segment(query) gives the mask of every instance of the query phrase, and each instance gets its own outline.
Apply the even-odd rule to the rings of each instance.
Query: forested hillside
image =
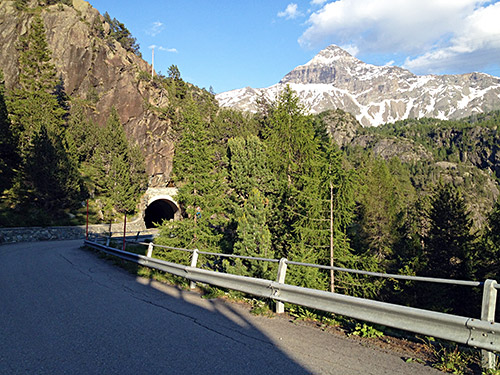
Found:
[[[124,25],[107,15],[103,17],[78,0],[68,5],[68,1],[9,1],[0,3],[6,25],[19,32],[5,44],[7,52],[15,46],[16,66],[2,54],[3,77],[0,81],[0,222],[2,226],[68,224],[71,216],[85,211],[81,203],[90,197],[92,220],[107,222],[136,211],[139,198],[148,185],[177,187],[182,220],[158,223],[161,234],[157,241],[164,245],[268,258],[286,257],[290,260],[366,270],[461,279],[499,278],[500,263],[499,140],[497,129],[500,113],[492,113],[451,122],[428,119],[404,121],[375,128],[363,128],[351,115],[339,110],[309,116],[295,93],[287,86],[273,103],[261,103],[256,115],[220,108],[212,93],[183,81],[178,66],[170,66],[166,76],[159,74],[152,78],[145,62],[137,56],[137,44]],[[378,279],[338,272],[332,274],[313,268],[290,266],[286,281],[294,284],[476,316],[480,291],[454,289],[435,291],[427,285]],[[54,30],[47,32],[45,25],[80,14],[78,25],[87,30],[92,49],[72,51],[85,62],[88,75],[78,77],[68,67],[72,65]],[[243,260],[214,263],[207,259],[205,264],[215,269],[266,278],[275,278],[274,265]],[[159,256],[175,261],[185,260],[179,253],[166,251]],[[462,304],[464,294],[472,303]],[[4,17],[13,13],[17,21]]]
[[[150,67],[140,58],[137,43],[124,24],[107,14],[103,17],[85,1],[17,1],[0,2],[1,40],[3,46],[0,56],[0,151],[1,155],[0,168],[0,226],[68,225],[84,223],[85,199],[90,198],[91,223],[123,220],[123,214],[137,213],[139,199],[148,186],[166,186],[170,181],[176,124],[182,100],[214,103],[213,94],[182,81],[177,66],[170,66],[167,77],[157,73],[152,80]]]
[[[375,129],[363,129],[349,114],[339,111],[312,116],[307,114],[293,91],[287,87],[274,104],[262,104],[260,112],[254,116],[233,113],[222,121],[207,116],[207,111],[191,106],[182,110],[173,169],[174,180],[179,189],[178,199],[183,209],[182,221],[162,223],[159,244],[269,258],[285,257],[297,261],[384,272],[461,279],[481,279],[498,276],[498,210],[498,185],[493,164],[481,169],[476,155],[493,161],[498,141],[493,123],[496,113],[481,119],[468,119],[463,122],[444,122],[429,120],[414,123],[401,123]],[[460,302],[465,292],[472,301],[480,299],[480,292],[457,290],[433,294],[432,286],[381,280],[337,272],[333,276],[320,270],[290,265],[287,280],[295,284],[361,296],[371,297],[429,308],[478,315]],[[240,260],[215,264],[211,266],[241,274],[272,278],[275,270],[270,266]],[[164,258],[179,261],[179,253],[165,251]],[[460,141],[466,138],[478,146],[469,148]],[[467,134],[484,134],[491,138],[472,138]],[[406,138],[395,130],[404,128],[409,133]],[[445,140],[448,133],[462,135]],[[410,136],[412,130],[421,137]]]

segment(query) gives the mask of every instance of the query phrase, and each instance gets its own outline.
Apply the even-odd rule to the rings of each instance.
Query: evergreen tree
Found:
[[[0,69],[0,194],[11,187],[13,178],[16,170],[18,167],[18,157],[16,149],[16,141],[12,133],[10,119],[9,121],[6,103],[4,78],[3,77],[3,73]]]
[[[237,239],[234,245],[234,253],[239,255],[274,259],[274,253],[271,249],[271,237],[270,232],[267,226],[268,209],[268,201],[260,191],[254,187],[251,191],[237,219]],[[236,264],[240,263],[246,268],[246,272],[241,273],[260,278],[271,279],[275,276],[274,269],[269,262],[242,261],[237,260]]]
[[[51,62],[51,54],[46,41],[44,25],[39,15],[35,15],[30,25],[28,33],[20,38],[19,47],[19,86],[13,92],[9,105],[12,132],[18,143],[17,147],[20,157],[19,169],[16,175],[11,197],[15,204],[34,204],[45,211],[48,216],[56,214],[52,209],[56,204],[59,211],[73,206],[85,195],[75,164],[66,157],[63,141],[65,127],[66,105],[60,101],[63,97],[61,82],[57,80],[55,67]]]
[[[255,187],[265,194],[272,192],[275,188],[274,180],[269,169],[264,145],[260,139],[256,136],[250,136],[245,138],[239,137],[229,139],[227,145],[229,156],[229,175],[230,185],[233,190],[236,202],[241,207]]]
[[[13,132],[18,140],[21,156],[25,158],[25,152],[32,144],[33,139],[44,125],[50,137],[61,137],[64,131],[66,113],[64,108],[60,106],[55,90],[59,83],[56,77],[56,71],[54,66],[51,62],[51,54],[46,41],[44,25],[40,16],[36,15],[31,22],[29,32],[20,38],[19,47],[19,65],[20,69],[19,80],[19,88],[14,90],[10,106],[10,110]]]
[[[54,214],[57,211],[74,205],[83,199],[84,195],[84,190],[76,167],[68,157],[62,145],[52,138],[50,138],[44,124],[34,137],[32,145],[27,151],[27,158],[24,167],[24,176],[23,185],[25,186],[27,195],[33,204],[41,208],[46,212]]]
[[[481,242],[483,250],[478,256],[479,257],[478,262],[479,263],[478,278],[483,279],[494,279],[498,281],[500,280],[500,196],[496,202],[492,210],[488,216],[485,232]]]
[[[397,239],[398,216],[402,208],[402,202],[401,195],[397,180],[385,161],[379,158],[370,158],[365,165],[365,170],[361,178],[362,184],[359,196],[360,204],[358,210],[358,221],[361,229],[359,233],[361,242],[361,248],[370,251],[380,261],[390,259],[393,255],[393,247]]]
[[[267,150],[270,169],[277,180],[277,189],[272,199],[273,205],[271,209],[273,213],[269,225],[272,235],[273,247],[279,257],[288,257],[292,244],[296,242],[293,230],[294,223],[297,218],[296,214],[298,210],[296,196],[302,188],[302,176],[308,173],[318,149],[318,146],[314,139],[314,130],[311,117],[306,115],[304,109],[300,104],[297,96],[288,85],[279,96],[276,102],[271,104],[264,116],[264,141]]]
[[[294,225],[294,231],[298,234],[299,244],[292,252],[296,258],[300,256],[295,252],[301,252],[305,249],[315,249],[315,262],[320,264],[341,267],[349,267],[354,257],[351,251],[346,231],[353,219],[355,203],[354,195],[355,187],[355,178],[353,172],[345,169],[340,151],[330,141],[319,153],[309,173],[303,176],[302,188],[297,197],[300,209],[298,218]],[[317,269],[303,269],[300,276],[310,278],[309,284],[313,284],[314,279],[320,280]],[[333,270],[329,272],[330,284],[330,290],[334,292],[335,279]]]
[[[125,26],[124,24],[120,22],[115,18],[111,19],[111,18],[107,12],[105,12],[104,17],[106,21],[110,26],[110,36],[121,44],[123,48],[128,51],[132,52],[141,58],[140,47],[136,40]]]
[[[65,134],[65,142],[67,151],[71,158],[82,168],[84,165],[89,163],[92,159],[99,141],[99,134],[100,130],[97,125],[93,122],[87,114],[84,105],[80,101],[74,100],[71,107],[67,130]],[[87,173],[81,173],[84,175]]]
[[[165,245],[188,248],[197,248],[212,251],[220,251],[220,242],[223,236],[223,230],[228,221],[224,199],[226,189],[225,184],[225,162],[221,158],[220,150],[216,148],[208,131],[208,127],[197,107],[195,102],[188,98],[182,113],[182,119],[178,129],[179,139],[176,145],[176,150],[173,163],[173,174],[178,190],[177,199],[182,208],[182,220],[163,224],[158,242]]]
[[[314,139],[314,130],[312,118],[306,115],[304,108],[300,105],[298,95],[287,85],[276,101],[271,107],[264,131],[264,137],[269,153],[269,161],[273,171],[279,180],[285,181],[288,189],[290,189],[299,182],[301,176],[308,171],[311,163],[317,150],[317,144]]]
[[[113,109],[109,117],[106,125],[100,132],[97,146],[93,158],[92,162],[95,172],[96,194],[103,202],[101,206],[105,214],[106,220],[111,220],[114,215],[114,211],[127,214],[134,212],[140,195],[146,187],[146,176],[144,164],[144,160],[140,151],[130,147],[116,109]]]
[[[426,276],[442,278],[467,280],[473,277],[474,271],[472,262],[475,238],[472,232],[472,221],[461,193],[450,183],[439,187],[434,196],[429,214],[430,229],[425,239],[425,249],[424,254],[426,263],[425,272]],[[455,312],[464,314],[469,311],[463,302],[465,296],[471,291],[456,286],[448,289],[441,285],[432,285],[427,288],[430,293],[426,295],[427,302],[431,307],[444,310],[450,309]]]

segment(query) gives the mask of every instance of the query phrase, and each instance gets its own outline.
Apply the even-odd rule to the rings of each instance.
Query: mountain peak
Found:
[[[217,95],[220,105],[256,111],[257,107],[257,98],[263,96],[273,101],[285,85],[290,85],[311,112],[316,113],[331,109],[339,108],[352,114],[364,126],[374,126],[409,118],[432,117],[442,119],[456,119],[479,113],[500,109],[500,78],[482,74],[447,75],[443,76],[432,75],[418,76],[405,69],[395,66],[377,66],[363,62],[336,45],[331,45],[318,53],[315,57],[305,64],[297,67],[283,77],[279,83],[266,89],[254,90],[237,90]]]
[[[331,65],[339,61],[343,61],[360,62],[359,60],[354,57],[346,51],[340,47],[336,45],[330,45],[324,49],[319,52],[316,56],[303,66],[320,65]]]

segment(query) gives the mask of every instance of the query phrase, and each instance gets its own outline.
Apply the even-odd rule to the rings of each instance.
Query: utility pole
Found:
[[[331,180],[330,183],[330,267],[334,266],[334,236],[333,215],[333,184]],[[335,290],[334,274],[334,271],[331,267],[330,272],[330,290],[333,294]]]
[[[151,76],[151,80],[153,80],[154,76],[154,45],[152,48],[152,67]]]

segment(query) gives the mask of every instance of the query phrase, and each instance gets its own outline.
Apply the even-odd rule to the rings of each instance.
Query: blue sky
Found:
[[[376,65],[393,65],[402,66],[417,74],[442,74],[478,71],[500,76],[500,1],[474,0],[285,0],[143,0],[139,1],[90,0],[90,4],[102,13],[106,12],[126,25],[140,45],[144,59],[151,63],[151,46],[155,46],[155,70],[166,74],[170,65],[177,65],[184,80],[205,88],[212,87],[216,93],[249,86],[256,88],[272,86],[295,67],[306,63],[322,49],[331,44],[339,45],[361,60]]]

